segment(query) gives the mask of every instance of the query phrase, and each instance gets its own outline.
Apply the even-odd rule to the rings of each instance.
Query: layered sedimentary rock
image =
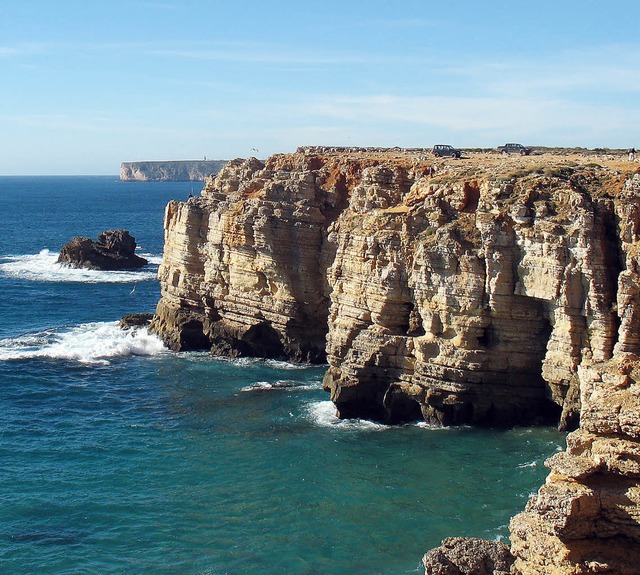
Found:
[[[443,166],[435,174],[428,158],[414,154],[304,152],[273,157],[264,165],[256,160],[230,162],[217,177],[208,179],[201,197],[167,206],[165,256],[160,271],[163,293],[154,327],[173,348],[208,347],[219,353],[250,354],[316,360],[330,363],[324,382],[342,417],[365,417],[388,422],[420,418],[445,424],[503,424],[552,418],[571,428],[577,425],[580,401],[577,367],[585,361],[608,361],[619,338],[633,347],[637,337],[615,310],[618,277],[624,266],[616,209],[628,203],[602,187],[601,180],[616,178],[610,169],[596,166],[570,170],[536,169],[518,178],[507,178],[492,166],[470,174]]]
[[[342,417],[365,417],[392,423],[420,418],[445,424],[505,424],[551,420],[576,431],[569,436],[568,449],[550,460],[551,476],[538,494],[512,523],[512,549],[517,574],[633,573],[637,564],[640,455],[638,424],[640,387],[639,277],[640,179],[629,164],[595,158],[532,157],[505,160],[489,156],[437,163],[421,151],[300,149],[296,154],[273,156],[264,164],[254,159],[232,161],[214,178],[208,179],[201,197],[168,204],[165,217],[165,254],[160,270],[162,294],[152,326],[173,349],[206,348],[215,352],[329,362],[324,384]]]
[[[321,188],[305,157],[293,157],[289,166],[284,159],[273,160],[266,167],[256,159],[229,162],[216,178],[208,180],[201,197],[190,199],[188,203],[171,202],[167,207],[165,217],[166,236],[164,258],[159,272],[163,290],[153,327],[174,349],[206,347],[218,353],[287,358],[297,360],[324,361],[329,289],[325,273],[332,249],[326,242],[326,228],[338,215],[347,190]]]
[[[120,179],[124,181],[203,181],[212,174],[217,174],[225,163],[225,160],[184,160],[180,161],[157,161],[135,162],[122,162],[120,170]]]
[[[598,573],[633,575],[640,571],[640,363],[638,314],[640,310],[639,284],[640,228],[640,177],[634,176],[627,184],[615,203],[615,214],[622,255],[622,270],[618,277],[617,297],[612,303],[620,319],[619,336],[612,359],[603,362],[593,357],[586,358],[577,368],[581,408],[581,427],[567,437],[567,450],[552,457],[546,462],[551,472],[545,484],[529,502],[525,511],[511,521],[512,552],[516,555],[516,570],[523,575],[584,575]]]

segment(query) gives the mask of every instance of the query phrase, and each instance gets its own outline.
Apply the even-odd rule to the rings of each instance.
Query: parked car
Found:
[[[433,154],[437,157],[445,157],[445,156],[457,158],[461,158],[461,150],[456,149],[449,145],[435,145],[432,150]]]
[[[530,147],[526,147],[521,144],[517,143],[508,143],[503,146],[499,146],[496,150],[504,155],[511,154],[518,154],[523,156],[528,155],[533,151]]]

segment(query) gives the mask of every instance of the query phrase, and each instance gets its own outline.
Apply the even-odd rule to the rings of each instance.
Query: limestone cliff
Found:
[[[365,417],[391,423],[421,418],[444,424],[507,424],[547,420],[573,430],[567,452],[552,458],[550,480],[512,524],[513,550],[519,574],[630,573],[637,556],[619,552],[626,546],[638,547],[638,480],[640,476],[638,355],[640,182],[633,165],[612,158],[547,156],[504,159],[496,155],[478,154],[463,160],[437,161],[422,151],[336,150],[305,148],[294,154],[273,156],[263,164],[254,159],[230,161],[216,177],[208,178],[201,197],[168,204],[165,217],[165,254],[159,273],[163,292],[152,326],[174,349],[209,348],[216,352],[329,362],[324,384],[342,417]]]
[[[218,160],[186,160],[184,161],[157,161],[135,162],[122,162],[120,170],[120,179],[124,181],[203,181],[212,174],[217,174],[226,161]]]

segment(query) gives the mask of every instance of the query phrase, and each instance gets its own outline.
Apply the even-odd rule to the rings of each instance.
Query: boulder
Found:
[[[97,241],[85,237],[75,236],[71,242],[64,245],[57,261],[70,267],[113,271],[118,270],[136,269],[145,266],[149,261],[135,254],[136,244],[135,238],[126,230],[119,229],[105,231],[99,234]]]
[[[119,324],[121,329],[125,330],[133,328],[142,327],[147,327],[150,323],[154,316],[154,314],[150,313],[134,313],[123,316],[120,320]]]
[[[503,543],[473,538],[458,537],[444,539],[441,546],[428,552],[423,558],[423,564],[425,568],[425,575],[498,575],[509,572],[514,560],[507,545]]]

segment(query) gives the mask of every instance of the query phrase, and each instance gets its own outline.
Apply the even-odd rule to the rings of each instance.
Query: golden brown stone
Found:
[[[463,160],[437,160],[420,151],[303,149],[294,154],[273,156],[264,164],[254,159],[230,161],[217,177],[208,180],[200,197],[167,206],[165,252],[160,271],[162,295],[152,327],[174,348],[207,347],[218,353],[259,355],[330,363],[323,381],[341,417],[366,417],[391,423],[419,418],[439,423],[508,424],[554,419],[571,430],[566,451],[551,458],[548,481],[510,525],[515,572],[525,575],[633,574],[640,564],[640,329],[640,180],[632,164],[599,156],[536,155],[505,159],[493,154],[473,154]]]

